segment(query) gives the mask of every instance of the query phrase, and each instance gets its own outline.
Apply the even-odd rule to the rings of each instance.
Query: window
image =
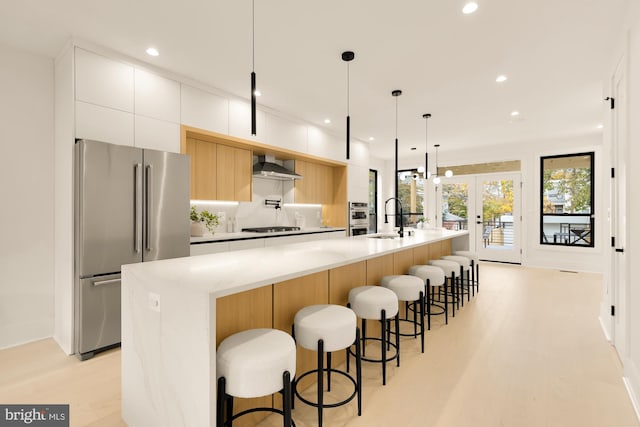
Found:
[[[593,172],[594,160],[594,152],[565,155],[541,157],[541,219],[540,244],[551,245],[594,247],[594,176]]]
[[[419,219],[423,217],[424,187],[423,181],[419,176],[417,170],[402,170],[398,171],[398,198],[402,203],[404,218],[403,216],[404,226],[415,226]]]

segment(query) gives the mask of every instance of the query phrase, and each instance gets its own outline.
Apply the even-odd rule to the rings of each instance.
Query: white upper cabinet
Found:
[[[267,122],[266,114],[258,109],[257,114],[257,118],[256,123],[257,133],[256,137],[251,135],[251,108],[249,103],[237,100],[231,100],[229,103],[229,135],[245,139],[261,142],[267,144],[271,144],[269,134],[269,128]],[[272,145],[278,145],[277,142]]]
[[[264,114],[267,118],[267,132],[269,139],[269,144],[295,151],[305,153],[307,152],[307,126],[300,124],[269,114]]]
[[[135,119],[135,147],[180,153],[180,125],[177,123],[173,123],[161,120],[158,120],[142,116],[136,114]]]
[[[84,50],[76,47],[75,64],[75,86],[76,100],[128,112],[134,112],[134,71],[133,67]]]
[[[308,152],[310,154],[338,161],[346,161],[346,141],[335,136],[327,133],[317,127],[309,126],[308,131]]]
[[[181,123],[185,125],[223,134],[229,134],[229,101],[225,98],[182,84],[181,89]]]
[[[97,140],[114,144],[134,146],[134,114],[77,101],[75,111],[75,124],[76,130],[75,137],[77,138]]]
[[[134,72],[135,78],[135,114],[156,119],[163,120],[174,123],[180,123],[180,85],[178,82],[153,74],[141,69],[136,68]]]

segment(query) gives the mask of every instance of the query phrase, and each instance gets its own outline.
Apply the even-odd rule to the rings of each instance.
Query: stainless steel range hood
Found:
[[[258,156],[258,162],[253,164],[253,176],[263,178],[279,180],[291,180],[302,179],[302,176],[276,163],[273,156],[266,155],[262,156]]]

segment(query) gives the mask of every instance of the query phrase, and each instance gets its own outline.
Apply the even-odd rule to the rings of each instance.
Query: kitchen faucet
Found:
[[[384,223],[388,223],[388,216],[397,216],[397,213],[392,214],[387,214],[387,203],[392,200],[395,200],[396,204],[396,209],[399,205],[400,211],[400,223],[399,236],[402,238],[404,234],[403,221],[403,210],[401,201],[398,198],[392,197],[385,201],[385,219]]]

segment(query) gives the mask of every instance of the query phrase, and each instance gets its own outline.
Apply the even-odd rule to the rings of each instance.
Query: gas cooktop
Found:
[[[247,232],[265,233],[274,232],[297,231],[301,228],[300,227],[292,226],[269,226],[267,227],[244,228],[240,231]]]

